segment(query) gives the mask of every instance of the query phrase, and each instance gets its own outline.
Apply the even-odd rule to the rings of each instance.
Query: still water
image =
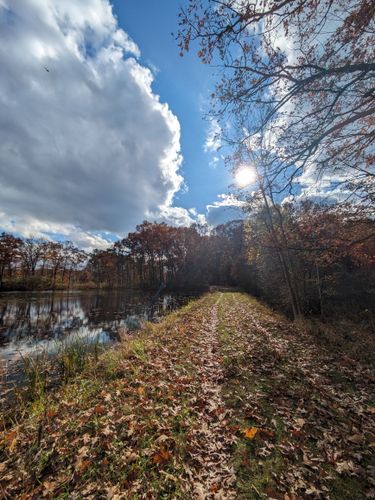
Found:
[[[0,293],[0,364],[4,365],[19,360],[25,356],[42,350],[53,354],[62,342],[71,342],[78,338],[91,343],[110,344],[119,340],[120,332],[136,330],[144,320],[156,321],[168,312],[180,307],[197,294],[191,293],[167,293],[157,296],[153,293],[124,290],[98,291],[88,291],[15,293]]]

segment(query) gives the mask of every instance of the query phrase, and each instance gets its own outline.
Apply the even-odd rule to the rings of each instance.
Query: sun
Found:
[[[236,171],[235,176],[235,181],[237,185],[241,188],[243,188],[255,182],[256,178],[256,173],[253,167],[243,166]]]

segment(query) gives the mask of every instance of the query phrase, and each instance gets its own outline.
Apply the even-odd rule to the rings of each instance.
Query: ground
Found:
[[[293,324],[246,294],[235,292],[214,292],[192,302],[157,325],[148,325],[134,338],[125,339],[120,346],[107,352],[74,379],[55,391],[45,393],[29,404],[16,417],[4,419],[2,437],[1,491],[4,498],[144,498],[251,499],[263,498],[288,499],[311,498],[356,499],[375,497],[374,429],[375,411],[371,398],[372,367],[321,345],[302,325]]]

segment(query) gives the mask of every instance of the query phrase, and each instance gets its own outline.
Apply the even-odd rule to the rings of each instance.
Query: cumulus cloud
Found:
[[[232,220],[238,220],[244,218],[244,214],[242,211],[242,207],[245,203],[239,200],[232,195],[226,194],[217,195],[219,199],[211,204],[207,205],[207,210],[206,219],[208,224],[212,226],[216,226],[228,222]]]
[[[147,219],[157,222],[164,222],[171,225],[176,226],[189,226],[195,222],[197,214],[193,209],[186,209],[181,207],[167,206],[158,211],[158,213],[149,213]]]
[[[138,62],[139,48],[118,25],[108,0],[87,0],[81,3],[74,0],[0,0],[0,134],[0,181],[2,188],[0,201],[1,227],[25,233],[27,223],[34,233],[57,233],[98,246],[107,244],[103,237],[95,235],[104,231],[125,233],[150,214],[171,214],[176,221],[180,215],[185,221],[190,217],[187,211],[172,207],[174,194],[180,189],[183,180],[180,174],[180,127],[177,118],[152,90],[153,74]]]
[[[42,221],[29,216],[15,219],[8,216],[10,215],[0,211],[0,228],[4,231],[17,234],[25,238],[38,238],[50,240],[56,239],[62,239],[74,242],[78,247],[90,252],[96,248],[101,249],[105,249],[109,247],[115,235],[108,233],[105,235],[97,234],[83,230],[71,224],[65,223],[61,224]]]

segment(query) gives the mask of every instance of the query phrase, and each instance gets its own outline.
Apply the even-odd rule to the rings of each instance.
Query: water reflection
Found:
[[[109,343],[119,340],[119,329],[133,330],[138,328],[143,320],[155,320],[167,312],[176,308],[185,303],[193,294],[164,294],[156,298],[150,293],[117,290],[115,291],[51,292],[27,293],[9,293],[0,295],[0,359],[4,362],[14,361],[31,352],[42,349],[52,353],[57,350],[62,341],[68,342],[74,339],[81,338],[88,342]]]

